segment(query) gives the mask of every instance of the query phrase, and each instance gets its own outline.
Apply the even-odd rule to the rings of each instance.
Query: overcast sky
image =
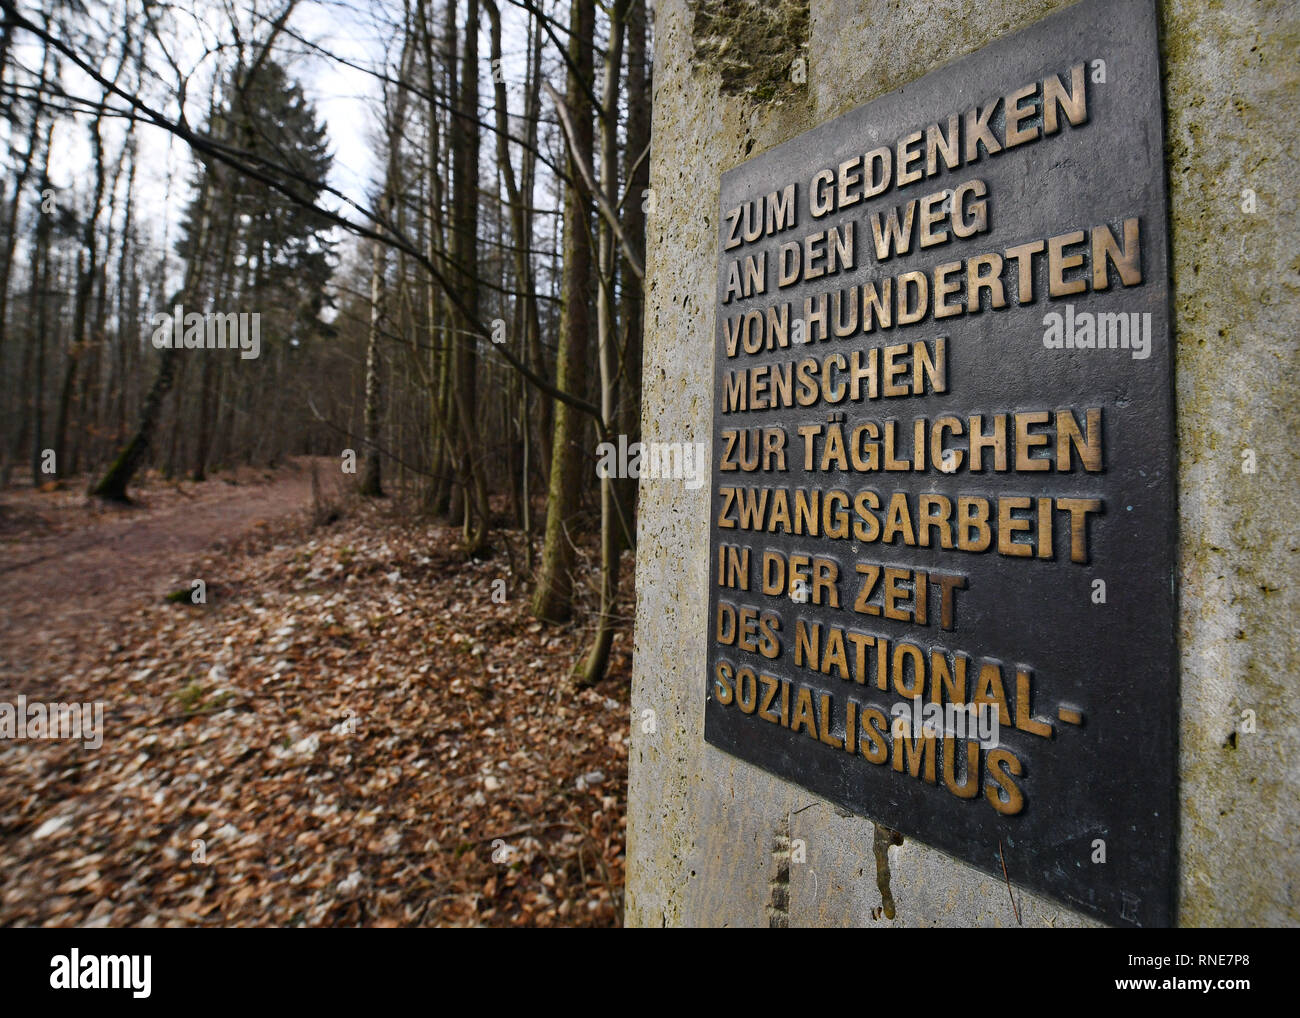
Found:
[[[300,0],[287,26],[315,47],[341,59],[328,59],[292,38],[282,39],[283,48],[299,55],[287,61],[291,75],[298,79],[326,127],[333,159],[329,183],[359,203],[367,204],[380,166],[375,151],[381,95],[379,82],[362,68],[397,62],[393,24],[401,19],[401,0]],[[174,246],[178,216],[190,198],[194,161],[186,146],[161,129],[142,125],[138,128],[137,219],[151,224],[155,243]],[[193,125],[205,122],[215,62],[214,44],[231,39],[228,9],[224,0],[193,0],[184,7],[173,8],[173,27],[162,36],[187,85],[186,115]],[[75,124],[64,118],[56,127],[51,175],[55,188],[83,188],[92,156],[84,118]],[[520,112],[526,60],[526,13],[503,1],[503,64],[513,112]],[[239,13],[244,35],[255,25],[257,39],[265,38],[267,12],[280,10],[278,0],[228,0]],[[135,5],[139,0],[89,0],[90,15],[101,27],[101,40],[110,43],[113,61],[118,57],[115,12],[125,1]],[[163,83],[143,98],[154,104],[165,98],[164,112],[175,113],[175,96],[164,93],[174,88],[175,74],[156,50],[149,60]],[[480,51],[481,103],[491,101],[487,14],[481,18]],[[74,67],[64,67],[64,84],[70,93],[97,99],[101,88]],[[28,38],[15,49],[23,64],[38,68],[41,49]],[[115,157],[122,142],[123,122],[118,119],[104,131],[110,157]],[[322,203],[347,213],[340,200],[328,196]]]

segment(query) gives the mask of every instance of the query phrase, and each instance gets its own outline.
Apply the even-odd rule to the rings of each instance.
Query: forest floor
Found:
[[[84,497],[84,487],[0,492],[0,706],[35,701],[102,705],[102,728],[86,740],[0,737],[0,925],[106,926],[273,925],[618,925],[622,915],[630,634],[619,633],[605,682],[579,691],[569,676],[590,635],[583,625],[544,626],[533,618],[503,542],[519,557],[522,535],[498,531],[496,555],[471,562],[458,550],[458,531],[423,519],[399,499],[358,500],[334,486],[314,500],[309,466],[300,461],[275,473],[247,471],[198,484],[146,481],[133,507],[106,507]],[[192,603],[195,579],[205,584],[205,603]],[[626,589],[620,613],[631,615],[632,593]]]

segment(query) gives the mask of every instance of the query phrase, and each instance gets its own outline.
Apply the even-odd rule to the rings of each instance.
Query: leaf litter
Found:
[[[597,689],[576,689],[569,677],[589,637],[583,626],[551,627],[537,622],[503,558],[468,562],[456,547],[457,531],[404,517],[391,506],[353,501],[340,521],[322,529],[303,516],[268,524],[178,570],[171,585],[118,618],[103,619],[80,640],[78,667],[58,676],[61,701],[104,702],[103,748],[56,740],[0,741],[0,923],[11,926],[613,926],[622,922],[630,661],[627,634],[619,633],[608,677]],[[193,577],[207,577],[207,604],[193,605],[166,596]],[[506,579],[505,603],[493,601],[493,580]],[[50,654],[48,669],[67,668],[66,655]]]

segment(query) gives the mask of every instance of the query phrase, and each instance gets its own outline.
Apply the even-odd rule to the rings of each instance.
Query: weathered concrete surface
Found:
[[[1182,842],[1181,921],[1188,925],[1297,925],[1300,921],[1300,798],[1296,793],[1300,761],[1299,672],[1296,625],[1300,615],[1300,530],[1294,501],[1299,488],[1293,403],[1300,374],[1300,246],[1296,238],[1297,98],[1300,94],[1300,11],[1293,3],[1170,3],[1164,19],[1168,175],[1170,190],[1175,319],[1182,545]],[[1243,474],[1243,451],[1254,450],[1258,472]],[[1257,194],[1258,211],[1242,212],[1244,189]],[[1245,710],[1255,711],[1257,732],[1243,731]]]
[[[1165,0],[1162,4],[1174,285],[1182,542],[1182,797],[1180,922],[1187,925],[1300,924],[1300,833],[1297,617],[1297,458],[1287,439],[1286,397],[1296,386],[1300,253],[1296,243],[1294,102],[1300,91],[1294,56],[1300,45],[1300,17],[1288,2]],[[1006,885],[913,840],[896,847],[867,819],[843,816],[808,793],[715,750],[703,742],[709,489],[656,480],[642,485],[637,572],[638,598],[626,918],[628,925],[1015,925]],[[710,431],[716,216],[719,174],[745,159],[1063,7],[1051,0],[812,0],[804,42],[798,2],[784,2],[768,21],[786,36],[791,58],[806,56],[806,84],[773,79],[773,47],[756,47],[751,86],[745,88],[745,47],[723,47],[727,19],[746,21],[745,0],[658,0],[652,184],[657,203],[649,222],[643,427],[645,441],[707,441]],[[1021,922],[1028,926],[1092,925],[1094,921],[1015,887]],[[1245,187],[1257,194],[1258,212],[1241,212]],[[1243,450],[1254,450],[1258,472],[1242,474]],[[1255,711],[1257,732],[1245,732],[1242,711]],[[791,863],[791,847],[806,851],[805,863]],[[701,12],[708,38],[693,35]],[[895,917],[886,915],[885,878]]]

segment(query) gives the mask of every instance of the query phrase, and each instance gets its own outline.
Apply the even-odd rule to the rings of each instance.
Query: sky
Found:
[[[299,80],[327,128],[333,162],[328,183],[364,206],[381,169],[375,150],[381,104],[380,82],[360,68],[397,62],[393,23],[401,18],[401,0],[300,0],[287,26],[312,45],[308,47],[289,37],[283,43],[301,55],[289,61],[290,72]],[[229,6],[237,11],[245,33],[255,25],[257,39],[265,38],[267,12],[279,12],[281,0],[193,0],[183,7],[173,7],[171,23],[161,35],[187,89],[186,116],[191,124],[204,123],[218,45],[230,39]],[[181,213],[190,199],[194,162],[185,144],[159,128],[138,127],[137,218],[151,225],[155,244],[168,248],[170,274],[177,277],[182,267],[172,251]],[[85,124],[61,120],[56,129],[51,177],[56,189],[82,188],[93,156]],[[526,13],[502,0],[504,73],[513,111],[520,110],[526,51]],[[129,3],[135,10],[140,0],[88,0],[89,16],[99,24],[97,44],[107,44],[116,60],[121,6]],[[160,77],[160,85],[141,96],[174,116],[176,73],[156,47],[149,61]],[[64,66],[63,83],[68,92],[97,100],[101,87],[74,67]],[[480,21],[481,101],[489,102],[491,85],[486,13]],[[39,66],[40,48],[28,38],[16,47],[18,57],[31,68]],[[119,119],[105,129],[110,157],[120,148],[124,125]],[[325,204],[346,212],[340,200],[331,197]],[[327,59],[312,48],[335,55],[342,60]],[[31,12],[36,3],[21,4]]]

